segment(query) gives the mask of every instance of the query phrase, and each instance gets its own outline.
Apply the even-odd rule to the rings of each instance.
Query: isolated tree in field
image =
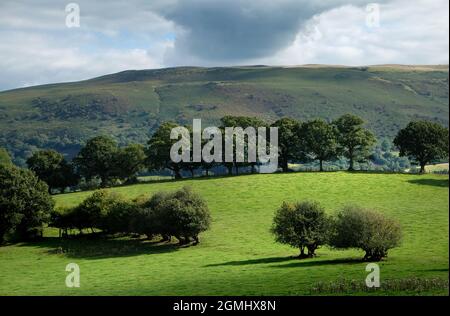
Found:
[[[425,166],[434,160],[448,158],[449,156],[449,129],[439,124],[426,121],[417,121],[408,123],[407,127],[399,131],[393,143],[400,149],[400,156],[406,156],[413,159],[419,163],[421,173],[425,172]]]
[[[32,170],[42,181],[46,182],[49,187],[49,193],[53,189],[57,189],[64,191],[66,187],[72,186],[78,184],[78,178],[75,174],[72,166],[65,160],[63,155],[53,150],[42,150],[34,153],[31,157],[27,159],[27,164],[30,170]]]
[[[148,142],[148,146],[145,151],[147,157],[146,164],[149,169],[159,170],[168,169],[172,171],[176,179],[182,178],[181,172],[182,168],[181,162],[173,162],[170,156],[170,150],[173,144],[179,140],[174,140],[170,139],[171,129],[178,127],[178,124],[171,122],[164,122],[156,131]]]
[[[294,204],[284,203],[277,211],[274,218],[271,231],[275,235],[276,241],[300,249],[300,253],[299,258],[315,257],[315,250],[319,247],[327,242],[329,229],[329,220],[323,208],[316,202],[311,202],[307,201]],[[308,254],[305,254],[305,249],[308,249]]]
[[[320,171],[323,171],[323,162],[329,160],[335,159],[338,153],[337,134],[336,128],[322,120],[318,119],[312,121],[306,122],[301,125],[300,132],[300,139],[302,151],[313,160],[319,160]]]
[[[273,127],[278,127],[278,157],[279,167],[282,167],[283,172],[287,172],[289,170],[288,165],[289,162],[294,161],[300,158],[299,155],[300,151],[299,147],[300,143],[299,137],[300,123],[294,119],[288,118],[283,118],[270,125]]]
[[[354,171],[354,162],[361,162],[367,159],[370,154],[370,151],[376,142],[376,139],[373,133],[363,127],[364,121],[358,117],[350,114],[346,114],[337,119],[333,123],[337,130],[337,138],[340,153],[344,155],[349,161],[349,171]]]
[[[3,148],[0,148],[0,165],[8,165],[6,166],[12,165],[12,161],[10,156],[7,150]]]
[[[136,174],[143,169],[145,165],[145,161],[146,157],[143,146],[139,144],[131,144],[123,148],[118,149],[114,159],[114,174],[119,178],[128,182],[130,182],[136,179]]]
[[[102,187],[106,187],[114,176],[116,163],[115,159],[118,151],[117,143],[111,138],[106,136],[98,136],[89,140],[74,159],[74,162],[80,175],[84,176],[88,181],[95,177],[100,177]]]
[[[3,242],[6,234],[14,231],[17,238],[22,239],[26,239],[34,237],[41,232],[43,224],[47,222],[50,218],[50,214],[54,206],[54,202],[48,192],[48,186],[42,181],[37,178],[31,171],[13,166],[6,166],[0,165],[0,243]]]
[[[388,256],[388,250],[399,246],[402,236],[400,224],[396,220],[388,218],[381,214],[373,211],[354,206],[347,206],[337,216],[334,221],[333,228],[330,239],[330,246],[340,249],[357,248],[364,250],[365,252],[364,260],[371,261],[379,261]]]

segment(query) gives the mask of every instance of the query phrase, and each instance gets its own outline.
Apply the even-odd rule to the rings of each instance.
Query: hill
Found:
[[[86,139],[101,134],[114,135],[121,144],[132,142],[145,143],[153,130],[163,121],[174,120],[181,124],[191,123],[193,118],[201,118],[207,124],[216,124],[223,115],[240,115],[255,116],[271,121],[287,116],[303,120],[319,117],[330,120],[340,115],[351,112],[364,118],[370,128],[380,137],[392,137],[412,119],[425,119],[435,121],[448,126],[448,66],[414,66],[388,65],[364,67],[354,67],[308,65],[295,67],[274,67],[262,66],[209,68],[187,67],[150,70],[126,71],[79,82],[54,84],[0,92],[0,146],[8,149],[16,163],[23,164],[26,157],[37,148],[54,148],[71,156],[75,154]]]
[[[338,282],[342,280],[353,280],[364,288],[366,262],[360,262],[364,252],[355,250],[341,251],[320,248],[315,259],[298,260],[291,257],[298,255],[298,250],[276,243],[269,231],[275,210],[285,201],[312,199],[320,201],[329,214],[348,203],[356,203],[362,206],[376,209],[400,221],[404,235],[402,246],[390,251],[388,260],[380,262],[381,290],[358,294],[392,295],[448,295],[448,288],[433,288],[433,279],[448,280],[449,250],[448,176],[333,172],[325,173],[301,173],[258,175],[160,182],[120,187],[110,189],[130,199],[143,194],[147,196],[161,190],[171,190],[188,184],[205,198],[212,213],[212,229],[200,235],[200,245],[182,249],[170,244],[124,238],[108,239],[58,239],[56,231],[47,230],[44,241],[0,247],[0,295],[308,295],[319,282]],[[80,266],[81,288],[65,288],[65,266],[72,261]],[[76,205],[91,192],[81,192],[55,196],[58,207]],[[405,288],[388,289],[387,284],[402,280]],[[429,280],[428,287],[418,289],[418,280]],[[334,294],[325,291],[318,294]]]

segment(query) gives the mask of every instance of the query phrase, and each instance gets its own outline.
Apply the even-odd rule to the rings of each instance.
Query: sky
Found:
[[[223,66],[256,65],[291,66],[307,64],[323,64],[356,66],[382,64],[449,64],[449,0],[381,0],[376,3],[365,0],[182,0],[108,0],[102,1],[82,0],[71,1],[53,0],[0,0],[0,90],[50,83],[82,80],[130,69],[149,69],[182,66]]]

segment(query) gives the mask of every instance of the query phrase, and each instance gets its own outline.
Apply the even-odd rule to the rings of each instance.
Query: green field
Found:
[[[201,244],[187,248],[123,238],[94,240],[87,237],[81,240],[61,240],[55,236],[55,231],[49,230],[43,242],[16,244],[0,248],[0,295],[309,295],[312,287],[319,282],[332,282],[342,280],[356,280],[363,283],[367,274],[364,263],[359,260],[364,253],[356,250],[342,251],[319,248],[317,258],[301,260],[291,258],[298,250],[275,243],[269,231],[274,211],[284,200],[291,201],[313,199],[320,201],[330,213],[349,202],[376,209],[399,220],[403,227],[404,239],[401,247],[390,251],[388,259],[380,263],[382,288],[383,281],[410,278],[437,278],[448,279],[449,257],[449,234],[448,177],[439,175],[419,175],[333,172],[329,173],[301,173],[242,176],[149,183],[110,189],[132,198],[142,194],[149,195],[159,190],[168,190],[190,185],[208,201],[213,220],[211,230],[201,235]],[[77,263],[81,270],[81,288],[65,288],[65,265],[71,262]],[[91,193],[84,192],[55,196],[58,206],[75,205]],[[448,294],[447,290],[432,290],[418,293],[411,291],[379,291],[372,294]]]

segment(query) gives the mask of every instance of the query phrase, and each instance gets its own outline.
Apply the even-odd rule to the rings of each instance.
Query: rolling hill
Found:
[[[285,115],[303,120],[319,117],[329,120],[350,112],[363,117],[367,122],[367,126],[381,137],[392,137],[411,120],[420,119],[435,121],[448,126],[449,105],[448,82],[448,66],[411,66],[389,65],[362,67],[349,67],[314,65],[293,67],[275,67],[261,66],[214,68],[184,67],[152,70],[126,71],[79,82],[54,84],[0,92],[0,146],[8,149],[17,164],[23,164],[25,159],[37,148],[53,148],[70,156],[74,155],[88,138],[101,134],[113,135],[122,144],[133,142],[145,143],[153,130],[163,121],[173,120],[181,124],[188,124],[195,118],[200,118],[207,124],[217,124],[223,115],[239,115],[256,116],[271,122]]]

